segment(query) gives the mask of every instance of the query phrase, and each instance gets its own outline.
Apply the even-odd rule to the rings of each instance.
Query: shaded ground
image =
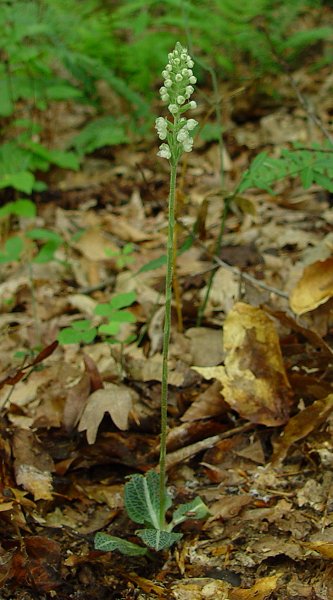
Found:
[[[198,142],[195,152],[188,156],[179,178],[179,247],[197,222],[195,243],[177,261],[177,279],[180,290],[183,326],[175,302],[170,356],[169,435],[168,479],[177,505],[200,494],[212,512],[206,523],[192,522],[183,526],[184,537],[176,548],[151,560],[126,558],[93,550],[94,532],[102,530],[135,541],[135,528],[123,512],[122,495],[126,475],[153,467],[158,460],[161,337],[163,313],[163,267],[145,272],[138,269],[165,252],[168,163],[156,160],[156,147],[117,148],[111,153],[87,158],[80,174],[54,174],[48,194],[36,198],[39,226],[57,230],[67,243],[58,250],[57,261],[34,265],[30,273],[26,263],[4,266],[0,287],[2,301],[0,358],[2,367],[1,412],[0,597],[6,599],[80,598],[85,599],[171,598],[177,600],[292,598],[318,600],[333,598],[333,480],[332,300],[317,302],[315,273],[309,274],[305,285],[310,311],[297,318],[290,308],[291,293],[307,265],[325,260],[324,273],[332,273],[332,214],[329,194],[314,186],[305,192],[296,180],[280,182],[275,197],[256,191],[246,195],[245,213],[236,202],[229,213],[215,280],[201,327],[196,327],[197,310],[202,301],[210,270],[223,204],[217,143]],[[259,148],[273,152],[296,138],[308,146],[318,135],[286,82],[281,78],[282,103],[267,100],[264,88],[233,96],[231,86],[223,86],[225,132],[224,187],[230,189]],[[123,337],[135,332],[141,342],[111,346],[100,338],[88,345],[52,346],[60,330],[79,318],[94,318],[94,306],[128,290],[135,290],[138,299],[131,308],[137,323],[124,326]],[[295,74],[303,93],[316,104],[325,127],[330,128],[332,97],[328,92],[326,71],[316,76],[315,82],[301,70]],[[203,371],[229,364],[237,370],[242,394],[233,382],[233,406],[226,392],[231,377],[224,371]],[[122,263],[115,255],[106,257],[106,249],[118,253],[127,242],[133,242],[132,262]],[[236,314],[236,329],[224,327],[229,343],[222,344],[222,328],[229,313]],[[14,357],[15,352],[42,345],[43,356]],[[95,392],[103,392],[89,417],[85,411]],[[30,228],[29,221],[10,221],[10,230]],[[235,347],[231,340],[241,332],[245,340]],[[120,390],[130,396],[130,406],[124,403]],[[243,317],[249,321],[237,329]],[[113,405],[106,409],[103,400]]]

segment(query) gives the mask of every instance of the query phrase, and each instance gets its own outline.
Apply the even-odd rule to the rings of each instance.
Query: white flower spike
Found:
[[[177,41],[174,51],[168,54],[169,61],[162,73],[164,80],[164,84],[160,89],[161,100],[168,105],[168,109],[173,118],[173,122],[163,117],[157,117],[155,126],[160,140],[166,140],[166,143],[161,144],[157,155],[170,161],[170,163],[176,165],[182,153],[191,151],[193,146],[193,139],[189,132],[193,130],[197,125],[197,121],[193,118],[188,120],[182,116],[187,110],[196,108],[196,102],[188,100],[194,91],[193,84],[197,81],[192,71],[194,64],[186,49]]]

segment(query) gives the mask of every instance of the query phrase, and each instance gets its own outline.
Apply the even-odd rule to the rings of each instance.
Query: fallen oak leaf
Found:
[[[92,393],[88,398],[83,413],[79,422],[78,431],[86,431],[87,440],[89,444],[93,444],[96,439],[98,428],[103,419],[105,412],[109,414],[116,427],[123,431],[128,429],[129,425],[129,415],[132,409],[133,404],[133,400],[137,398],[137,394],[128,387],[111,383],[106,383],[104,389],[99,389]]]
[[[291,389],[284,366],[277,332],[273,322],[264,311],[259,308],[238,302],[225,319],[224,332],[225,366],[209,367],[191,367],[206,379],[214,378],[221,382],[223,388],[221,392],[227,404],[241,416],[251,422],[271,426],[281,425],[288,421],[291,393]]]

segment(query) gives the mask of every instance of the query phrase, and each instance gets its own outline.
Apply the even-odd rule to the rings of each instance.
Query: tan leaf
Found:
[[[18,485],[22,485],[25,490],[31,492],[33,495],[35,500],[50,500],[53,498],[52,491],[52,477],[50,471],[42,471],[32,465],[22,464],[16,469],[16,481]]]
[[[333,257],[321,261],[317,261],[304,269],[302,276],[292,291],[290,297],[290,305],[294,313],[301,315],[307,312],[315,309],[320,305],[328,301],[333,295]]]
[[[118,250],[116,245],[111,243],[107,236],[98,228],[96,227],[86,230],[75,244],[75,247],[88,259],[94,261],[108,260],[108,251],[117,252]]]
[[[16,481],[18,485],[22,485],[25,490],[31,492],[34,496],[35,501],[42,499],[47,500],[52,499],[52,480],[51,471],[54,470],[54,464],[52,459],[33,432],[25,429],[16,429],[13,439],[13,453],[15,457],[14,465]]]
[[[254,599],[259,600],[264,600],[271,596],[272,592],[276,590],[280,576],[279,574],[274,574],[276,575],[260,578],[251,588],[243,589],[238,588],[230,591],[230,600],[250,600]]]
[[[332,542],[322,541],[314,541],[312,542],[304,542],[303,541],[302,546],[311,550],[319,553],[326,558],[333,559],[333,544]]]
[[[225,400],[233,410],[237,411],[242,417],[252,422],[272,426],[280,425],[286,422],[288,418],[291,391],[285,370],[279,343],[279,338],[272,320],[261,309],[242,303],[237,303],[229,314],[225,322],[224,329],[225,366],[210,367],[204,368],[192,367],[207,379],[216,378],[222,383],[223,388],[222,392]]]
[[[130,412],[132,408],[132,399],[134,398],[135,392],[124,386],[108,383],[104,389],[97,390],[90,395],[88,399],[81,418],[79,422],[78,430],[82,431],[86,430],[87,440],[89,444],[95,443],[98,428],[103,418],[105,413],[108,413],[117,427],[121,430],[127,430],[129,425],[128,422]]]
[[[291,445],[297,441],[305,437],[323,423],[332,411],[333,409],[333,394],[329,394],[325,399],[318,400],[291,418],[289,421],[280,437],[274,445],[274,450],[272,458],[272,463],[274,464],[284,459]]]

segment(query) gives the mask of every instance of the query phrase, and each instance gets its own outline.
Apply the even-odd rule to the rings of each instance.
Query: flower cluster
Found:
[[[192,68],[194,64],[188,53],[187,49],[182,47],[178,41],[173,52],[168,55],[169,61],[162,73],[164,80],[164,84],[160,89],[160,93],[162,101],[168,104],[168,109],[173,117],[173,123],[166,118],[160,117],[156,119],[156,128],[159,138],[168,142],[160,145],[158,156],[168,159],[172,158],[174,162],[177,162],[182,152],[191,152],[193,145],[193,140],[189,132],[196,128],[197,122],[193,119],[187,119],[180,116],[188,110],[196,108],[196,103],[189,100],[194,90],[193,86],[196,82],[196,79],[192,72]]]

